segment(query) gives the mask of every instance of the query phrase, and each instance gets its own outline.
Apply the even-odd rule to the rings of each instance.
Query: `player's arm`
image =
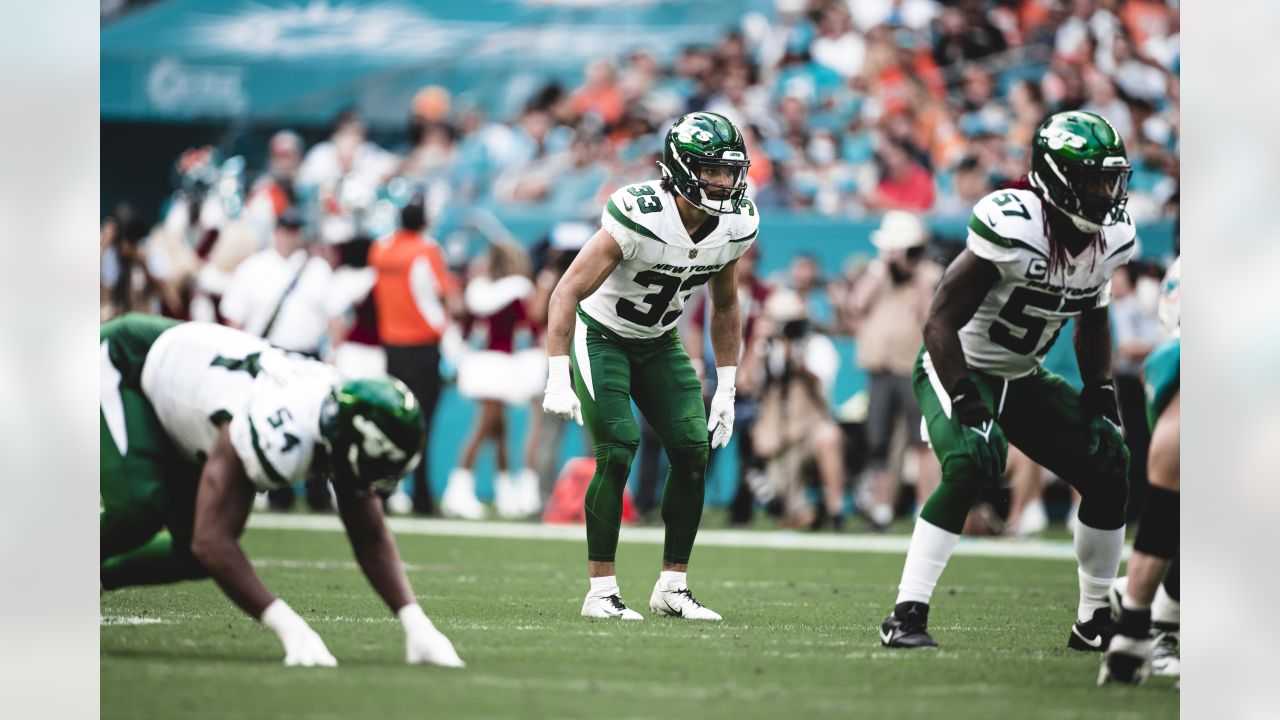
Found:
[[[999,278],[999,272],[993,263],[978,257],[966,249],[953,262],[946,272],[931,303],[923,331],[924,343],[938,377],[949,394],[954,395],[958,383],[968,378],[968,371],[958,332],[973,316],[987,294]]]
[[[449,640],[437,630],[415,599],[395,542],[385,523],[381,500],[377,495],[359,496],[335,483],[339,512],[358,563],[372,586],[401,621],[406,634],[406,656],[409,663],[427,662],[450,667],[463,667],[462,663]]]
[[[710,328],[712,348],[717,360],[717,387],[711,405],[708,429],[711,433],[711,447],[716,448],[726,446],[731,436],[734,420],[734,402],[737,365],[741,346],[741,324],[737,287],[736,260],[727,264],[709,280],[709,292],[711,305]]]
[[[374,589],[394,613],[415,601],[394,540],[385,524],[380,498],[375,495],[360,497],[335,485],[339,513],[358,564]]]
[[[621,245],[606,231],[602,229],[596,232],[573,261],[552,292],[548,309],[547,346],[548,360],[548,380],[542,409],[550,414],[582,424],[580,403],[570,384],[568,354],[575,321],[575,309],[580,301],[594,293],[623,259]]]
[[[220,429],[210,454],[203,468],[198,487],[192,545],[192,552],[228,597],[253,618],[259,618],[275,598],[258,576],[238,542],[251,509],[255,492],[231,443],[227,423]]]
[[[567,356],[575,321],[575,311],[579,302],[594,293],[623,259],[622,249],[607,231],[600,229],[589,240],[558,282],[552,292],[548,309],[548,325],[547,350],[550,357]]]
[[[251,509],[255,491],[230,440],[229,424],[223,424],[203,468],[197,493],[192,552],[227,596],[247,613],[277,633],[286,649],[286,665],[314,665],[333,666],[337,663],[315,631],[283,601],[275,597],[260,579],[238,542]]]
[[[1112,373],[1112,344],[1108,308],[1101,306],[1082,311],[1075,319],[1074,344],[1077,361],[1082,380],[1081,402],[1089,416],[1102,416],[1118,429],[1122,428]]]

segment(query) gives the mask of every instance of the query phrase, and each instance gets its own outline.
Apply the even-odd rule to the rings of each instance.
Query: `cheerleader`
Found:
[[[476,424],[463,449],[459,464],[451,473],[441,506],[447,515],[475,517],[479,504],[475,497],[473,469],[480,448],[486,441],[493,443],[498,473],[495,482],[495,505],[500,516],[508,518],[528,517],[540,511],[541,500],[537,475],[528,467],[513,476],[508,458],[505,404],[526,405],[541,394],[545,368],[545,355],[536,347],[518,351],[514,348],[520,329],[534,330],[528,315],[527,303],[534,289],[529,274],[529,261],[524,249],[512,243],[494,241],[463,293],[467,316],[464,332],[470,335],[483,331],[483,348],[466,353],[458,363],[458,388],[461,395],[481,402]]]

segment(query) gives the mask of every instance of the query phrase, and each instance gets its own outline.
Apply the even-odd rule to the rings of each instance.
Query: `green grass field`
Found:
[[[285,668],[276,636],[241,614],[210,581],[117,591],[101,597],[101,717],[130,719],[347,718],[746,718],[805,717],[930,718],[1171,718],[1178,714],[1178,696],[1168,679],[1155,678],[1142,688],[1095,687],[1099,656],[1077,654],[1064,647],[1077,596],[1074,564],[1064,560],[954,557],[934,601],[930,628],[943,647],[937,651],[888,651],[877,642],[878,624],[892,604],[902,561],[900,554],[709,547],[696,548],[691,584],[700,599],[726,617],[721,624],[698,624],[649,616],[646,604],[660,561],[660,546],[623,542],[619,558],[623,598],[647,616],[643,623],[596,622],[578,616],[586,584],[581,542],[399,535],[398,541],[419,599],[439,628],[449,635],[469,667],[462,671],[404,665],[402,630],[356,569],[343,535],[338,532],[250,529],[244,543],[267,583],[315,627],[341,664],[337,669]]]

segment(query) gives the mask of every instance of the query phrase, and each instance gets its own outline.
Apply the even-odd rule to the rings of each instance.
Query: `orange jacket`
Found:
[[[405,346],[437,344],[448,324],[447,296],[456,290],[456,282],[446,266],[441,248],[435,241],[416,232],[400,230],[374,244],[369,252],[369,264],[377,273],[373,296],[377,311],[379,336],[383,344]],[[415,275],[414,267],[422,260],[426,262],[420,268]]]

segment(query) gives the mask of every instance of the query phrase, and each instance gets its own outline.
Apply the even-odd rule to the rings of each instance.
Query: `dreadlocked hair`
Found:
[[[1071,255],[1065,243],[1056,237],[1052,230],[1048,208],[1052,207],[1045,199],[1042,191],[1031,183],[1027,174],[1015,180],[1001,184],[1000,189],[1026,190],[1035,194],[1042,204],[1042,217],[1043,231],[1048,241],[1050,251],[1047,272],[1048,277],[1060,271],[1064,279]],[[1098,257],[1106,254],[1107,244],[1103,234],[1100,230],[1095,232],[1090,240],[1080,252],[1084,252],[1090,247],[1097,247],[1091,259],[1090,270],[1094,269]]]

